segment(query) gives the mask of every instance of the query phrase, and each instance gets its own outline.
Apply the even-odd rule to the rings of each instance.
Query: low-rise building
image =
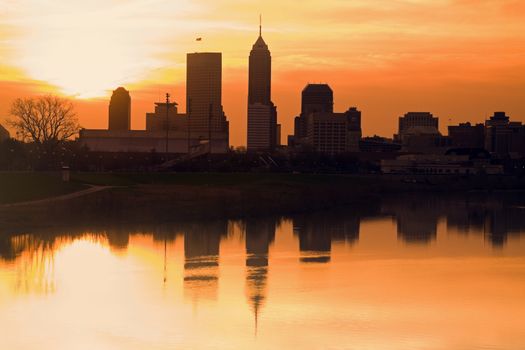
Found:
[[[361,152],[374,152],[381,153],[398,152],[401,148],[401,144],[397,143],[392,139],[382,137],[375,135],[371,137],[362,137],[359,143],[359,148]]]
[[[476,152],[448,152],[444,155],[420,154],[401,155],[395,159],[389,159],[381,160],[381,171],[385,174],[401,174],[410,175],[414,174],[433,175],[459,175],[488,174],[492,175],[503,174],[504,170],[502,165],[492,163],[489,155],[485,150],[480,150]]]
[[[212,138],[211,147],[207,139],[199,139],[193,138],[188,141],[188,135],[186,131],[170,131],[167,133],[163,131],[132,130],[128,131],[113,131],[105,130],[81,129],[80,134],[79,141],[81,145],[88,147],[90,151],[101,152],[151,152],[164,153],[166,152],[180,154],[189,153],[205,144],[207,149],[212,153],[218,154],[227,152],[229,146],[227,134],[219,132],[212,132]]]

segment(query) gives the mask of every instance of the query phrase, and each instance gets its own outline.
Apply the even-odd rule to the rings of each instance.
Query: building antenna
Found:
[[[261,38],[262,34],[262,16],[260,13],[259,18],[260,21],[259,26],[259,35]]]
[[[168,93],[166,93],[166,135],[165,146],[165,150],[166,162],[168,159],[168,155],[169,147],[168,149],[169,135],[169,106],[170,102],[169,97],[170,99],[170,94]]]

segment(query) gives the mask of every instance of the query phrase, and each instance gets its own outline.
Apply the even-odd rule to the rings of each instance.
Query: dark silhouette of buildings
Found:
[[[448,134],[450,141],[452,147],[461,148],[485,148],[485,129],[483,124],[477,124],[473,125],[469,122],[466,123],[461,123],[455,126],[448,126]]]
[[[128,91],[122,87],[120,87],[114,90],[110,100],[109,109],[109,131],[129,131],[131,127],[131,99],[130,95]]]
[[[360,139],[359,146],[359,150],[362,152],[391,153],[398,152],[401,148],[400,144],[393,141],[393,139],[389,139],[375,135],[371,137],[364,137]]]
[[[227,133],[229,127],[223,110],[222,101],[222,53],[208,53],[191,53],[187,54],[187,112],[189,119],[189,127],[190,137],[204,140],[213,141],[213,132]]]
[[[81,130],[79,141],[93,151],[102,152],[139,152],[143,153],[158,152],[163,152],[194,155],[199,155],[207,153],[227,153],[229,149],[229,126],[224,114],[221,100],[222,94],[222,58],[221,53],[193,53],[187,55],[187,114],[178,113],[177,102],[165,102],[155,103],[155,112],[146,114],[146,130],[129,130],[129,121],[127,129],[119,128],[111,128],[113,118],[110,112],[110,130]],[[114,107],[123,105],[124,97],[124,92],[128,94],[124,89],[119,88],[115,92],[110,105],[110,110]],[[123,113],[115,114],[115,120],[121,120]]]
[[[301,114],[295,118],[294,125],[294,135],[289,138],[289,145],[300,151],[312,151],[325,154],[335,154],[349,152],[358,152],[361,135],[361,113],[357,108],[353,107],[342,113],[333,113],[333,93],[331,88],[325,84],[309,84],[302,91]]]
[[[505,112],[495,112],[491,118],[485,122],[485,148],[490,152],[498,156],[503,157],[511,156],[512,157],[525,156],[525,126],[520,122],[511,122],[510,117],[505,114]]]
[[[443,153],[450,145],[449,139],[441,135],[439,131],[439,119],[428,112],[410,112],[399,118],[399,122],[398,133],[394,135],[394,140],[402,145],[402,151],[406,152],[423,153]]]
[[[306,116],[312,113],[320,112],[329,113],[333,113],[333,90],[326,84],[309,84],[302,90],[301,101],[301,114],[294,119],[294,127],[293,144],[297,145],[301,144],[301,140],[307,138],[307,121]]]
[[[328,84],[309,84],[302,90],[301,111],[301,115],[307,115],[311,113],[323,112],[328,113],[332,113],[333,111],[334,98],[333,97],[333,91]]]
[[[392,174],[413,174],[436,175],[456,175],[488,174],[492,175],[503,174],[504,170],[502,164],[493,164],[490,154],[483,149],[459,148],[450,148],[443,154],[407,154],[398,156],[396,159],[381,159],[381,169],[383,173]]]
[[[270,151],[274,150],[276,146],[280,144],[280,127],[277,123],[277,111],[275,106],[271,100],[271,54],[266,43],[262,37],[261,27],[260,25],[259,36],[252,48],[249,58],[249,77],[248,100],[247,144],[248,151]]]
[[[155,109],[153,113],[146,113],[146,131],[166,131],[167,127],[172,132],[187,132],[187,114],[178,113],[178,104],[175,102],[170,102],[167,108],[166,102],[157,102],[155,105]]]
[[[262,36],[261,25],[259,28],[259,36],[252,48],[249,58],[249,73],[248,104],[260,103],[267,105],[271,104],[271,54]]]
[[[397,137],[402,139],[405,135],[413,133],[419,130],[423,131],[427,133],[439,134],[439,119],[428,112],[408,112],[403,117],[399,117],[398,132]]]

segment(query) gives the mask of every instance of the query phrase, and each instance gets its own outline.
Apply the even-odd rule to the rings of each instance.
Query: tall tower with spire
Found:
[[[279,142],[278,137],[277,115],[276,108],[271,100],[271,54],[266,43],[262,37],[262,24],[260,20],[259,29],[259,36],[252,48],[249,58],[249,77],[248,100],[248,126],[247,145],[248,151],[273,151]]]

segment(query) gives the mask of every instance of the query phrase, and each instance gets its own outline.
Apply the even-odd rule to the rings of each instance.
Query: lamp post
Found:
[[[166,161],[168,160],[168,156],[169,148],[168,150],[169,136],[169,100],[170,96],[169,93],[166,93],[166,132],[165,149],[165,153]]]

